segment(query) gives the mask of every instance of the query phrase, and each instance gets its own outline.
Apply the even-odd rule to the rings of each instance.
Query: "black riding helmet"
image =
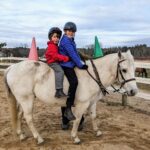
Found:
[[[64,27],[64,32],[65,30],[69,30],[75,32],[77,31],[77,29],[76,24],[72,22],[67,22]]]
[[[59,38],[61,37],[62,33],[62,31],[57,27],[53,27],[49,30],[48,35],[49,40],[50,40],[53,34],[56,33],[57,33]]]

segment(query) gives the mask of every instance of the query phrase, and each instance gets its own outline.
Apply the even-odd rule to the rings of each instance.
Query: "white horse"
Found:
[[[35,139],[37,139],[37,143],[40,144],[44,142],[43,138],[40,135],[36,129],[33,123],[33,102],[35,98],[40,100],[49,105],[65,106],[66,102],[66,99],[58,99],[54,97],[55,89],[55,78],[53,70],[49,68],[49,66],[42,62],[36,61],[27,60],[13,65],[6,70],[4,75],[6,87],[12,112],[12,120],[15,131],[22,141],[25,137],[25,133],[24,135],[21,128],[21,119],[23,114],[30,129]],[[107,87],[114,83],[117,79],[121,83],[123,87],[129,96],[134,96],[138,91],[135,79],[135,73],[134,60],[129,50],[125,53],[120,54],[121,52],[113,54],[108,55],[104,57],[94,60],[96,66],[100,76],[102,82],[105,87]],[[78,77],[79,82],[76,94],[75,103],[76,107],[75,107],[73,112],[77,119],[73,122],[73,126],[71,136],[76,144],[77,143],[81,142],[77,135],[77,130],[82,116],[88,108],[90,112],[92,120],[93,128],[97,136],[100,136],[102,133],[98,128],[96,121],[96,104],[103,96],[99,87],[95,81],[90,77],[87,71],[76,68],[76,73]],[[87,61],[87,65],[89,66],[88,70],[94,75],[93,69],[90,61]],[[64,91],[67,92],[68,88],[68,83],[65,77],[64,84]]]

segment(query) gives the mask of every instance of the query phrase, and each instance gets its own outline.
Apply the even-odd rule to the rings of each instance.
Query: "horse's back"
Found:
[[[17,63],[11,66],[7,69],[7,75],[6,77],[8,84],[12,89],[17,90],[21,90],[28,89],[29,91],[33,89],[33,87],[38,80],[42,80],[41,79],[43,75],[44,77],[45,73],[50,72],[50,68],[45,63],[37,61],[28,60]],[[24,89],[23,88],[24,86]]]

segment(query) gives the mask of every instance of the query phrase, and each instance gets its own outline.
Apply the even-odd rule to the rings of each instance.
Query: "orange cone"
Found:
[[[39,57],[38,59],[38,54],[37,50],[36,45],[35,37],[33,37],[31,46],[30,51],[28,58],[29,60],[33,60],[38,61]]]

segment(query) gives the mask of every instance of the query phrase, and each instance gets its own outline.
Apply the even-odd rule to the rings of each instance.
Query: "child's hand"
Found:
[[[81,69],[87,70],[88,68],[88,67],[85,63]]]
[[[64,58],[64,62],[68,62],[69,61],[69,57],[67,56]]]

